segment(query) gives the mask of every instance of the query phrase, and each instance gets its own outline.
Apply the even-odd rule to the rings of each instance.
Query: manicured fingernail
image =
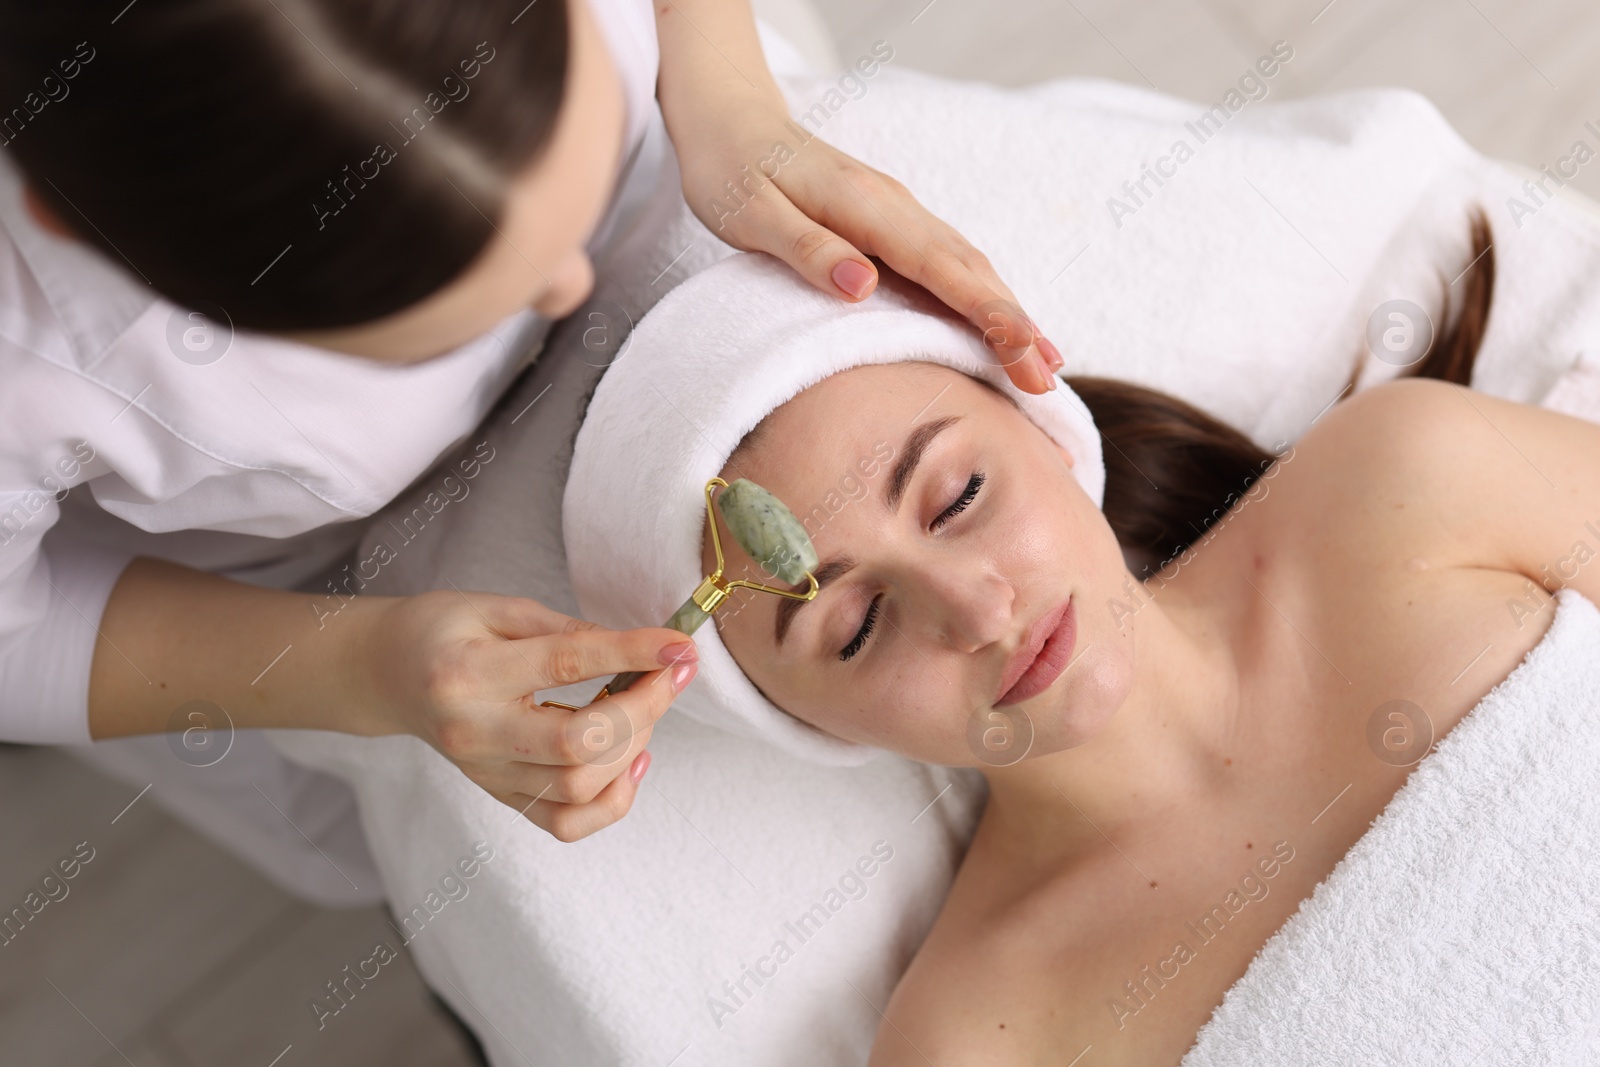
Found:
[[[695,644],[691,641],[673,643],[662,647],[658,652],[658,662],[664,665],[672,665],[680,663],[689,663],[697,661],[697,650]]]
[[[1052,370],[1045,362],[1042,356],[1037,356],[1036,359],[1039,370],[1044,380],[1046,391],[1056,390],[1058,382],[1056,377]]]
[[[641,781],[651,761],[651,754],[647,751],[642,751],[632,763],[629,770],[629,775],[635,785]]]
[[[697,664],[693,662],[685,662],[673,669],[671,679],[674,690],[679,693],[687,686],[697,671]]]
[[[851,296],[859,299],[865,294],[873,279],[873,271],[860,263],[852,260],[843,260],[831,272],[832,279],[839,288]]]
[[[1055,345],[1041,335],[1037,341],[1039,346],[1052,370],[1060,370],[1064,365],[1064,360]]]

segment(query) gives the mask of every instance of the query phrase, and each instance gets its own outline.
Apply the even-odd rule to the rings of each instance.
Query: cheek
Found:
[[[1018,597],[1015,607],[1031,609],[1037,597],[1045,594],[1058,595],[1092,577],[1092,561],[1084,552],[1086,539],[1071,515],[1050,509],[1045,505],[1035,504],[1026,507],[996,530],[999,540],[993,546],[998,570],[1011,579]]]
[[[851,682],[818,688],[789,706],[800,708],[812,724],[842,739],[885,749],[920,762],[947,765],[968,765],[973,763],[967,744],[968,721],[975,709],[964,706],[961,695],[965,677],[960,672],[971,668],[964,657],[911,649],[904,639],[897,639],[893,647],[881,648],[878,660]]]
[[[1085,552],[1095,541],[1097,527],[1104,527],[1104,518],[1077,486],[1068,467],[1043,454],[1005,473],[1004,500],[985,528],[983,552],[1003,565],[1019,583],[1034,580],[1034,576],[1045,575],[1057,582],[1070,577],[1087,578],[1098,554]],[[1019,587],[1019,594],[1031,592]]]

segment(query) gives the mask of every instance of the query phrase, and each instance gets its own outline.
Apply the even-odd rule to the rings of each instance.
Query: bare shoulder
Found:
[[[1283,461],[1299,464],[1298,478],[1315,482],[1319,491],[1344,508],[1363,511],[1362,505],[1396,491],[1408,496],[1427,486],[1430,475],[1488,444],[1468,421],[1477,418],[1470,391],[1449,383],[1425,379],[1400,379],[1368,388],[1330,407],[1292,448]]]
[[[1029,1047],[1013,1047],[1012,1039],[1028,1032],[1004,1006],[1030,1002],[1035,989],[1008,989],[1007,984],[1025,975],[1040,976],[1036,962],[1016,959],[1002,940],[951,916],[947,907],[892,995],[874,1042],[869,1067],[925,1067],[925,1063],[989,1063],[997,1067],[1028,1062]]]
[[[1115,1021],[1099,992],[1111,986],[1106,960],[1124,960],[1130,941],[1125,931],[1137,924],[1131,916],[1116,922],[1105,890],[1112,861],[1103,854],[1082,857],[1037,883],[1020,876],[1014,865],[985,852],[982,828],[933,928],[895,990],[876,1035],[869,1067],[926,1067],[927,1063],[1022,1067],[1065,1062],[1088,1043],[1096,1044],[1095,1062],[1105,1067],[1159,1062],[1131,1041],[1115,1047],[1102,1044]]]
[[[1537,580],[1557,561],[1600,554],[1600,425],[1437,380],[1402,379],[1367,389],[1328,410],[1280,462],[1284,467],[1280,487],[1301,501],[1297,513],[1307,530],[1342,531],[1384,552],[1412,552],[1440,565],[1487,568],[1521,573]],[[1573,585],[1591,599],[1600,598],[1600,566],[1580,571],[1569,565],[1556,584]]]
[[[1084,1028],[1068,990],[1082,962],[1073,916],[1082,913],[1061,890],[1073,880],[1062,871],[1038,884],[1019,876],[1014,863],[992,850],[986,814],[935,924],[893,993],[874,1041],[869,1067],[926,1067],[927,1063],[1026,1067],[1053,1060],[1063,1024],[1071,1031]]]

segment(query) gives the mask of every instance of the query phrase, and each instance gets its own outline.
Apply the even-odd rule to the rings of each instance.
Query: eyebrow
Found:
[[[891,512],[898,511],[903,496],[924,453],[937,435],[960,419],[960,415],[950,415],[919,425],[908,436],[903,445],[901,455],[892,472],[886,487],[885,502]]]
[[[799,609],[810,602],[787,597],[780,600],[776,611],[774,640],[776,644],[781,645],[794,618]],[[817,580],[819,589],[856,566],[854,559],[848,556],[837,556],[820,566],[813,573]]]
[[[960,420],[960,415],[949,415],[917,426],[909,433],[902,446],[900,456],[885,484],[883,500],[889,512],[897,512],[923,455],[939,433]],[[780,647],[799,610],[810,601],[783,597],[779,602],[775,614],[774,643]],[[831,558],[813,572],[820,589],[855,567],[855,560],[846,554]]]

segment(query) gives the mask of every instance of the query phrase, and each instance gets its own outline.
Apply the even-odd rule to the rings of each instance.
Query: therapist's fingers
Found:
[[[957,233],[931,216],[907,195],[903,200],[889,202],[888,211],[900,210],[909,216],[886,242],[879,257],[894,270],[912,279],[959,313],[983,333],[984,340],[1015,386],[1028,392],[1043,393],[1055,387],[1054,373],[1064,364],[1059,352],[1036,328],[1008,288],[998,279],[988,259]],[[922,239],[901,239],[900,233],[916,231],[917,222],[922,222]]]
[[[484,620],[502,636],[513,639],[538,636],[596,628],[598,624],[579,619],[551,608],[532,598],[479,593],[468,594],[470,601],[482,612]]]
[[[596,679],[597,683],[624,671],[649,671],[698,659],[692,637],[665,627],[643,627],[626,630],[611,630],[528,601],[531,606],[501,605],[485,612],[486,619],[508,641],[487,651],[484,668],[527,693]]]
[[[693,675],[694,664],[686,664],[650,673],[625,691],[574,711],[538,708],[522,716],[522,725],[530,727],[524,741],[549,748],[539,749],[549,758],[561,761],[557,764],[466,758],[456,761],[469,778],[492,795],[564,842],[575,841],[625,816],[650,758],[646,750],[656,718]],[[512,745],[518,751],[527,751],[527,745]],[[565,717],[552,723],[551,716]]]
[[[848,241],[815,220],[769,184],[744,206],[731,233],[718,235],[743,250],[766,252],[782,260],[811,284],[823,292],[854,302],[868,297],[877,284],[877,270],[868,258]]]
[[[694,638],[661,625],[647,625],[630,630],[610,630],[602,625],[563,613],[527,597],[503,597],[489,593],[471,593],[472,601],[485,620],[502,637],[518,640],[527,638],[558,637],[567,633],[612,633],[625,636],[617,647],[622,655],[632,657],[633,667],[616,667],[612,670],[649,670],[665,661],[637,662],[643,648],[658,649],[665,645],[680,645]]]
[[[646,726],[633,735],[617,737],[617,743],[594,763],[580,762],[574,765],[547,765],[528,762],[508,762],[478,765],[467,771],[469,777],[488,792],[499,797],[520,794],[553,803],[581,805],[593,800],[618,777],[627,773],[637,758],[648,746],[653,726]]]
[[[525,818],[544,829],[561,842],[572,843],[615,823],[629,813],[650,760],[649,752],[643,752],[629,766],[628,773],[621,774],[592,800],[584,804],[559,804],[520,794],[512,795],[506,803],[522,812]]]
[[[1055,387],[1054,373],[1064,362],[1055,346],[1038,332],[986,256],[952,227],[927,210],[900,181],[838,154],[834,165],[780,171],[777,180],[794,203],[857,248],[877,257],[898,273],[916,282],[979,328],[1013,383],[1025,391],[1040,393]]]
[[[615,768],[621,755],[636,737],[646,734],[665,713],[675,696],[694,679],[696,663],[689,662],[647,673],[626,690],[570,711],[539,706],[519,708],[500,717],[498,728],[485,734],[483,745],[468,757],[485,761],[502,760],[562,767]]]

